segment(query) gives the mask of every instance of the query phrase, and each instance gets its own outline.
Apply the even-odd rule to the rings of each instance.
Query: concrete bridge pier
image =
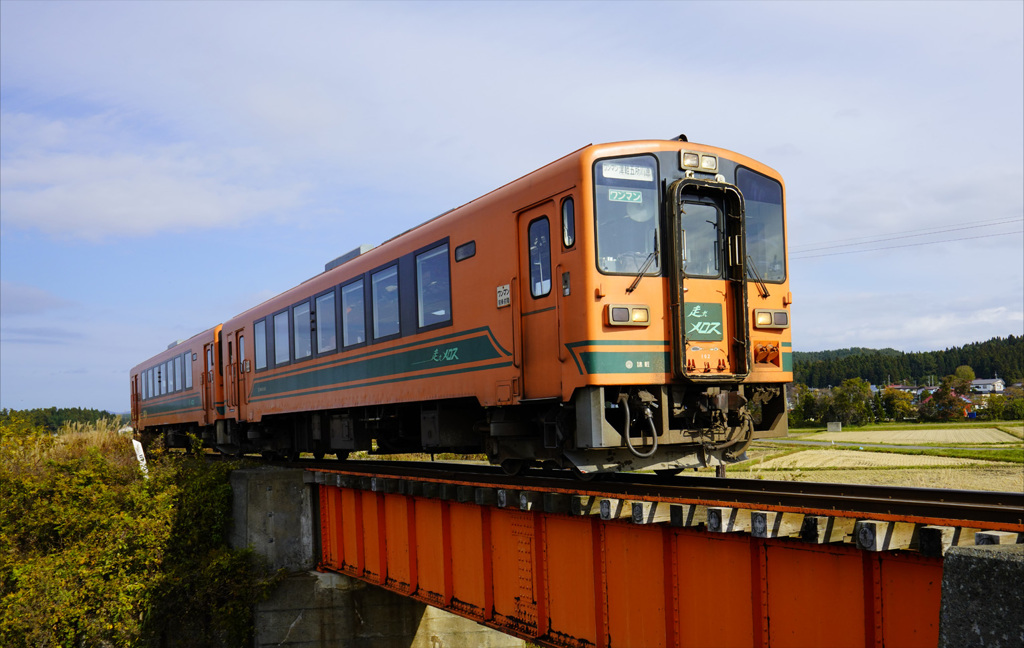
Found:
[[[466,619],[343,575],[313,571],[317,563],[312,489],[304,482],[304,470],[262,467],[235,471],[231,476],[234,524],[230,544],[238,549],[249,546],[267,559],[273,569],[285,569],[291,573],[256,610],[255,647],[260,648],[274,646],[309,648],[521,648],[524,642]]]

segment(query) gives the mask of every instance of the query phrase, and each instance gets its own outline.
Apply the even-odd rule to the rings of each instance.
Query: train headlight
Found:
[[[606,308],[607,316],[607,322],[609,326],[648,326],[650,323],[650,310],[648,306],[644,305],[631,305],[611,304]]]
[[[789,312],[782,310],[755,309],[754,314],[754,325],[756,328],[777,329],[784,329],[789,327]]]
[[[711,172],[715,172],[718,168],[718,164],[717,157],[708,155],[702,155],[700,159],[700,166],[702,170]]]
[[[695,153],[682,152],[681,164],[683,167],[694,168],[698,168],[700,164],[699,159],[699,155]]]

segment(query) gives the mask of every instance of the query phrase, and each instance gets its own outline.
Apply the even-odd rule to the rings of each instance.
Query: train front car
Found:
[[[752,439],[785,435],[787,428],[785,384],[792,380],[789,307],[791,300],[787,278],[783,181],[777,172],[740,154],[680,140],[664,142],[634,142],[585,148],[581,154],[582,213],[575,216],[577,236],[592,241],[593,253],[581,280],[586,317],[565,317],[566,347],[573,363],[563,374],[563,392],[572,394],[576,426],[563,456],[583,473],[646,468],[667,471],[729,463],[741,457]]]

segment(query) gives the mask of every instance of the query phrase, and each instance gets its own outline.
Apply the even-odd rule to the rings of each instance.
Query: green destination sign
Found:
[[[684,336],[687,341],[720,341],[724,339],[723,309],[721,303],[687,302],[684,306]]]

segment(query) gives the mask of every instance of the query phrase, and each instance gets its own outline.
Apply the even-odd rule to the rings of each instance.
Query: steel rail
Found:
[[[761,507],[766,509],[862,518],[866,516],[927,524],[955,524],[1024,532],[1024,494],[1019,493],[800,482],[683,476],[670,477],[639,473],[617,473],[589,482],[578,480],[568,471],[532,469],[522,476],[508,476],[497,467],[484,464],[462,463],[377,461],[301,461],[278,464],[318,471],[345,473],[359,476],[444,482],[483,487],[555,492],[622,499],[652,500],[713,505],[739,505],[746,508]]]

